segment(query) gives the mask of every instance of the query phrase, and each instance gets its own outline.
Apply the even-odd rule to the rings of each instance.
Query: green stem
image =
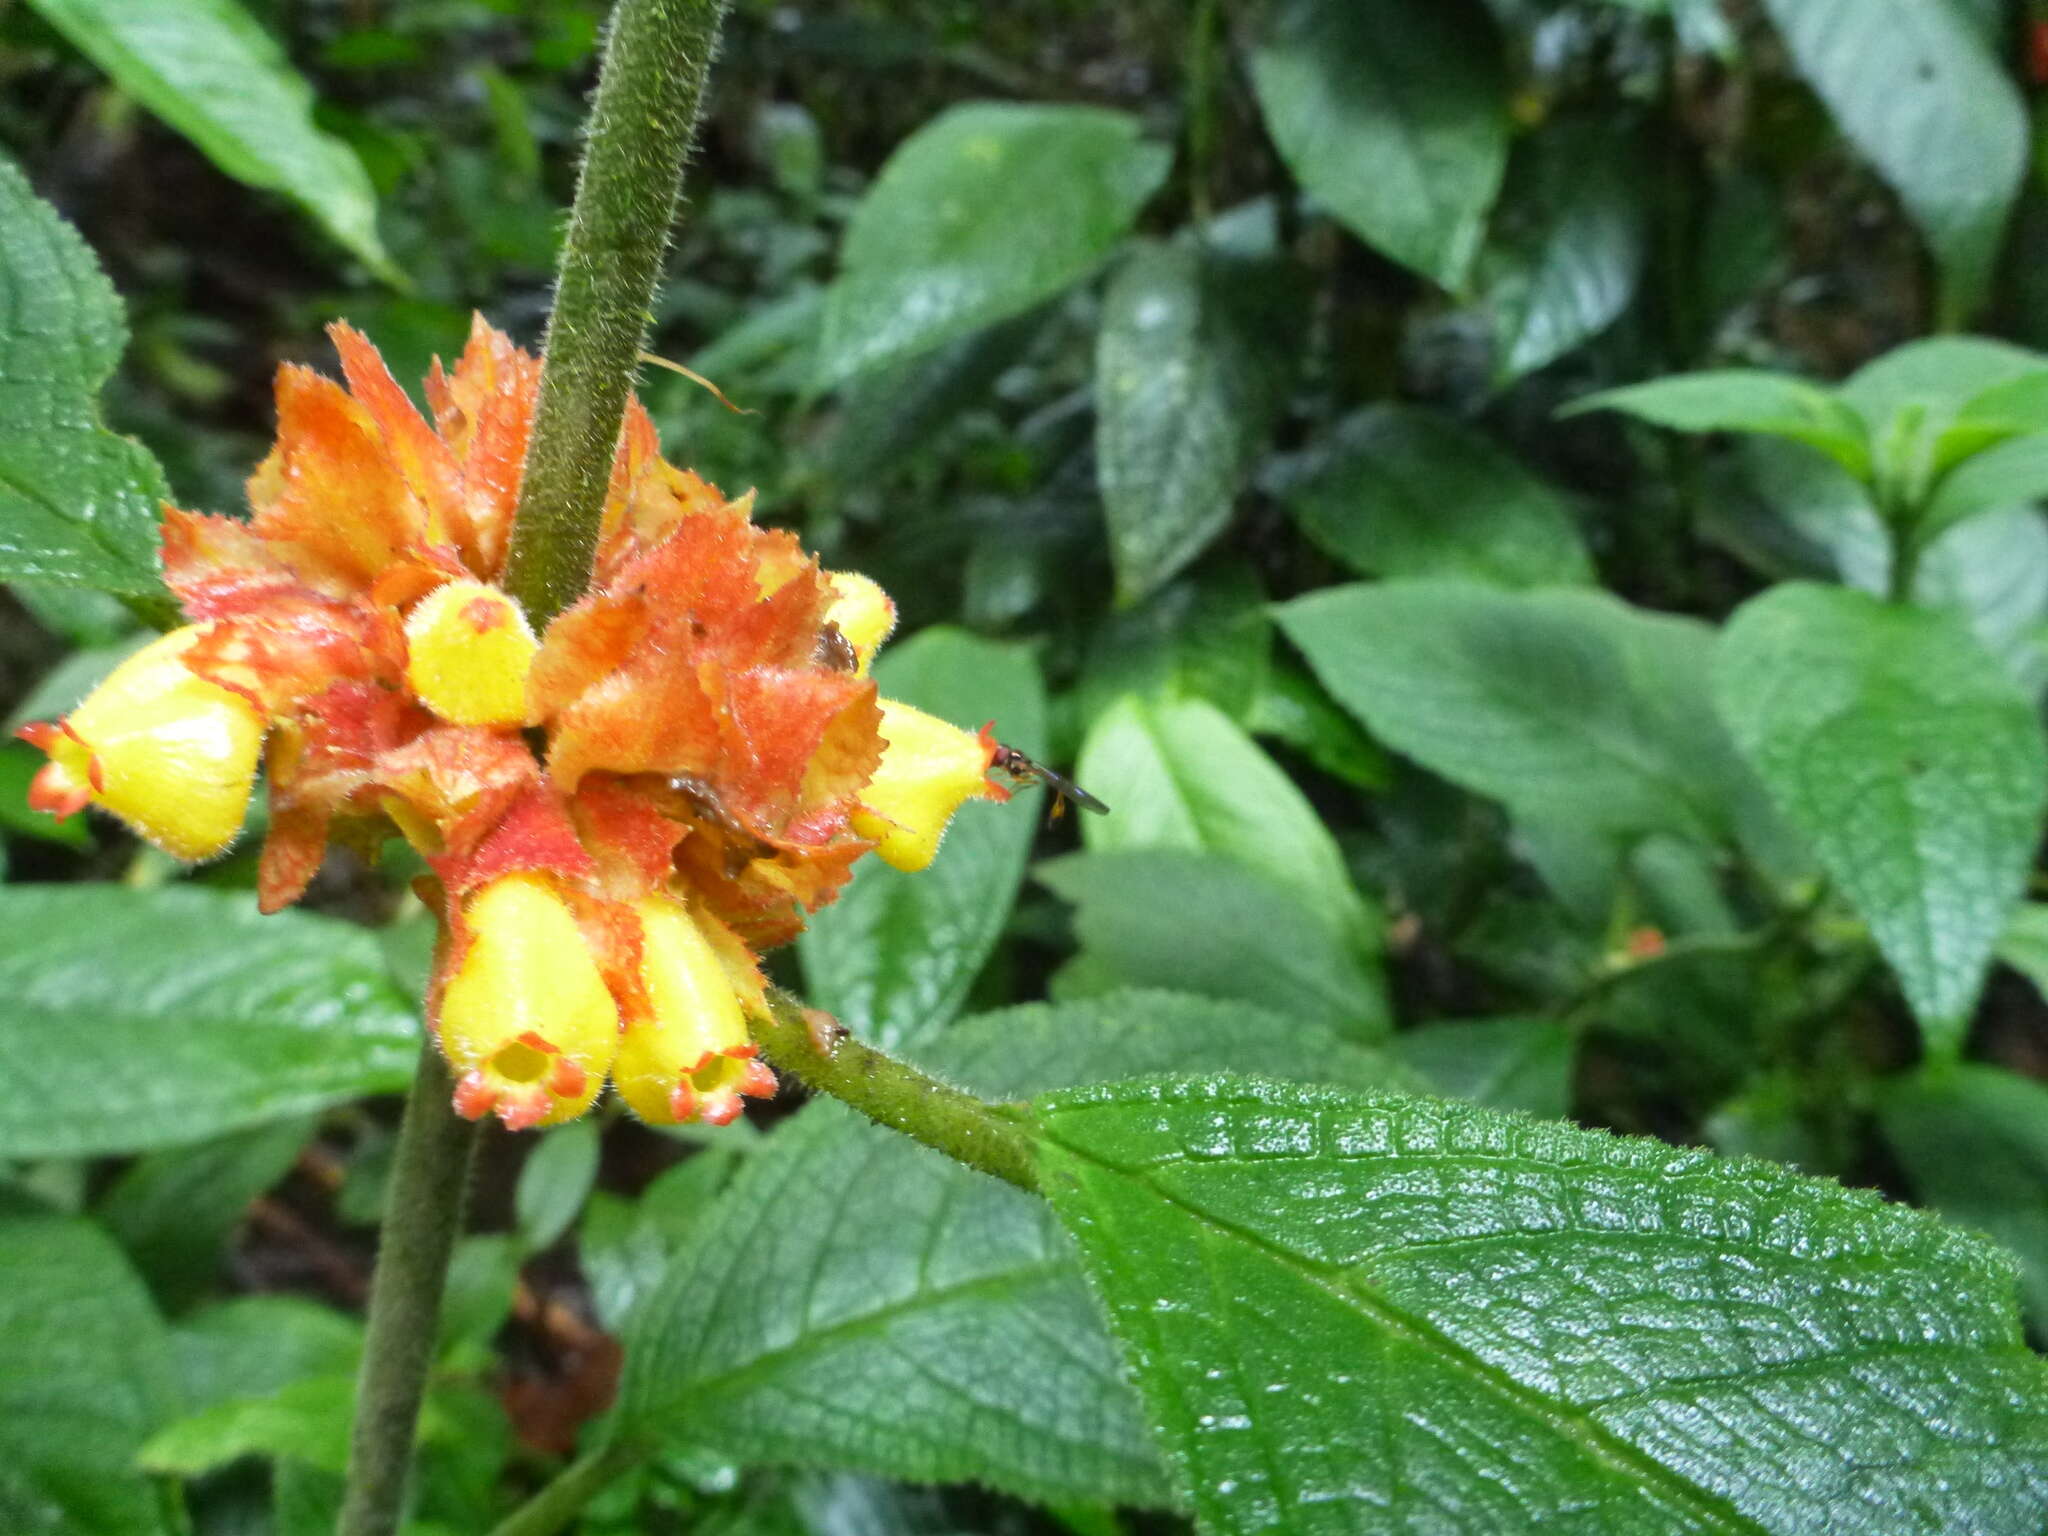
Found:
[[[727,0],[619,0],[612,17],[545,347],[545,365],[505,575],[505,587],[523,604],[537,630],[580,595],[589,578],[601,515],[630,385],[644,341],[654,292],[679,200],[681,176]]]
[[[439,1311],[449,1258],[460,1223],[477,1129],[452,1112],[452,1083],[435,1043],[426,1041],[401,1122],[370,1299],[339,1536],[389,1536],[398,1529],[421,1398],[436,1339]]]
[[[771,994],[772,1017],[750,1021],[751,1032],[765,1059],[776,1069],[789,1073],[813,1090],[835,1097],[875,1122],[891,1128],[960,1162],[1032,1193],[1039,1189],[1033,1135],[1016,1110],[979,1100],[853,1038],[826,1013],[804,1009],[787,995]]]
[[[621,1442],[581,1456],[515,1512],[491,1530],[490,1536],[553,1536],[616,1478],[640,1463],[647,1453],[638,1446]]]

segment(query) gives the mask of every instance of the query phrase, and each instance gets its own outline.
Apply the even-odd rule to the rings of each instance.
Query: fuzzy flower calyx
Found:
[[[766,1008],[758,954],[795,936],[871,849],[903,869],[928,864],[949,817],[966,799],[1007,797],[988,777],[994,742],[878,696],[868,668],[896,617],[888,596],[866,576],[823,571],[790,534],[755,526],[750,506],[663,460],[646,411],[630,402],[616,454],[589,592],[537,635],[501,583],[539,380],[538,362],[479,319],[453,371],[434,365],[421,415],[358,332],[333,326],[347,387],[300,366],[279,372],[277,444],[250,479],[248,520],[165,509],[164,577],[191,622],[128,658],[71,716],[21,733],[50,756],[31,790],[36,806],[65,815],[95,803],[179,858],[202,861],[227,849],[245,815],[260,754],[271,810],[258,873],[259,905],[272,912],[300,898],[336,838],[373,853],[394,832],[415,845],[434,873],[419,886],[443,921],[427,1013],[457,1081],[456,1108],[524,1129],[581,1115],[609,1081],[645,1120],[726,1122],[775,1083],[749,1043],[746,1018]]]

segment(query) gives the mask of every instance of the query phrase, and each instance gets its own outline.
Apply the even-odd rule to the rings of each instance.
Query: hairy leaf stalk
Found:
[[[629,390],[648,325],[651,303],[679,200],[682,170],[697,119],[701,93],[717,41],[726,0],[621,0],[613,12],[544,350],[544,370],[504,581],[538,629],[580,595],[589,578],[604,500]]]
[[[766,1061],[815,1090],[838,1098],[860,1113],[970,1167],[1033,1193],[1039,1190],[1035,1138],[1017,1110],[985,1102],[857,1040],[823,1012],[804,1009],[791,998],[771,993],[771,1018],[750,1020],[750,1030]]]

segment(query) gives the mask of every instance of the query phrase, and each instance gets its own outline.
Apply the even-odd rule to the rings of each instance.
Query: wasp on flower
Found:
[[[869,852],[906,871],[929,864],[950,816],[969,798],[1007,799],[990,767],[1012,768],[1008,748],[877,694],[869,663],[894,624],[894,605],[871,579],[822,570],[790,534],[753,525],[750,505],[663,461],[647,412],[630,404],[612,470],[590,590],[537,634],[501,584],[539,381],[539,362],[479,319],[456,367],[426,380],[431,420],[414,407],[364,336],[332,326],[348,387],[299,366],[278,374],[278,443],[249,481],[250,521],[165,509],[164,576],[189,622],[130,657],[67,719],[22,730],[49,758],[31,789],[34,805],[64,815],[96,803],[181,860],[205,860],[229,847],[244,818],[261,755],[272,809],[259,872],[259,905],[273,912],[300,898],[333,840],[374,851],[395,828],[432,868],[420,888],[443,924],[426,1006],[463,1114],[526,1129],[582,1115],[609,1079],[634,1114],[654,1123],[727,1122],[776,1081],[754,1052],[745,1021],[767,1009],[759,953],[793,938]]]

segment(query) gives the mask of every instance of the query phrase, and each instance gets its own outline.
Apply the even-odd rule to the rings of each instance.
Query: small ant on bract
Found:
[[[1058,819],[1069,800],[1083,810],[1096,814],[1108,814],[1110,807],[1072,781],[1037,762],[1018,749],[998,742],[994,744],[991,767],[999,769],[1022,785],[1043,784],[1051,790],[1054,796],[1050,819]]]

